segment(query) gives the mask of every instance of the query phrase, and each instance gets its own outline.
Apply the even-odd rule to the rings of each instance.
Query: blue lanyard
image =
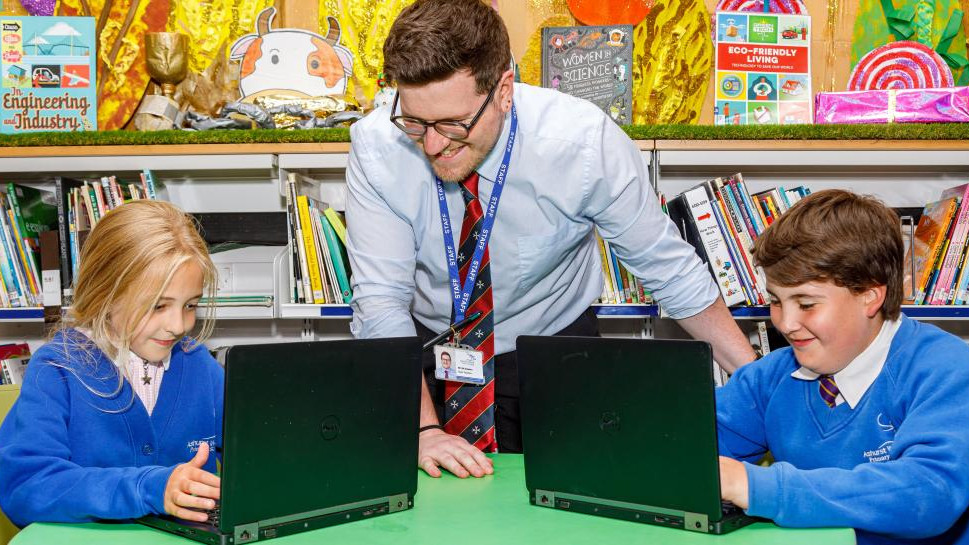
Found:
[[[446,256],[448,264],[449,277],[456,322],[463,320],[465,315],[488,241],[490,237],[517,132],[517,113],[513,103],[511,111],[511,121],[510,130],[502,162],[496,177],[488,208],[484,216],[480,232],[463,288],[460,282],[459,268],[457,262],[457,253],[455,249],[443,183],[440,179],[436,177],[437,189],[441,213],[441,219]]]

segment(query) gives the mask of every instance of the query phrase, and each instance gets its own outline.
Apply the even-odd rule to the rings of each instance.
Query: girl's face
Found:
[[[136,330],[130,346],[131,351],[147,361],[156,362],[164,360],[170,353],[175,343],[192,329],[196,320],[196,308],[202,295],[203,283],[203,274],[201,268],[193,260],[183,264],[174,274],[168,285],[161,295],[156,305],[142,321]]]

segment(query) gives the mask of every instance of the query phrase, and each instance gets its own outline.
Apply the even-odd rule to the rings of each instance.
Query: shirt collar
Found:
[[[135,365],[139,366],[143,364],[145,360],[142,359],[133,352],[129,350],[129,356],[126,363],[130,365]],[[74,329],[83,334],[89,339],[93,339],[92,332],[88,329],[79,327]],[[171,357],[171,352],[170,352],[161,362],[166,372],[169,368]],[[115,361],[111,361],[114,365],[120,368],[121,366],[121,362]]]
[[[884,322],[877,336],[865,350],[855,358],[843,369],[833,375],[840,394],[853,410],[867,390],[875,380],[886,362],[893,338],[901,325],[902,319]],[[815,380],[821,375],[804,367],[800,367],[790,375],[797,379],[811,381]]]
[[[500,135],[497,139],[493,148],[480,164],[476,170],[481,178],[493,183],[496,177],[504,155],[507,140],[510,133],[511,117],[510,109],[505,115],[502,124],[502,130]]]
[[[140,366],[144,364],[145,360],[131,351],[129,351],[129,365]],[[171,357],[171,352],[160,362],[166,372],[169,368]],[[149,362],[150,366],[153,363]]]

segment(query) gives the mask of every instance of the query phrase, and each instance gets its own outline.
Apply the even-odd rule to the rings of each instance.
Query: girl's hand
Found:
[[[208,510],[214,508],[220,496],[220,478],[202,469],[206,462],[209,454],[209,443],[202,441],[196,454],[188,463],[176,466],[167,483],[164,495],[164,505],[166,513],[185,520],[203,522],[208,519],[208,515],[200,510]]]

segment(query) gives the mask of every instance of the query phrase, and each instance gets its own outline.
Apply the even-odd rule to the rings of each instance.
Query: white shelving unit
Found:
[[[219,145],[63,147],[55,148],[0,148],[0,180],[42,186],[58,175],[85,178],[108,175],[134,180],[144,167],[153,171],[162,197],[191,212],[285,212],[284,185],[289,172],[297,172],[319,199],[340,210],[345,207],[345,172],[350,144],[283,144]],[[751,192],[781,185],[806,185],[814,190],[838,186],[879,196],[892,207],[920,207],[937,196],[943,188],[969,182],[969,142],[956,141],[910,142],[839,141],[804,142],[762,141],[639,141],[652,175],[655,188],[671,196],[713,177],[742,171]],[[218,307],[216,315],[219,321],[211,346],[228,343],[347,338],[351,313],[349,305],[302,305],[290,303],[287,252],[282,246],[272,265],[272,285],[262,290],[274,298],[271,306]],[[653,305],[595,305],[606,334],[677,336],[683,333]],[[44,341],[43,309],[0,309],[0,341],[26,338],[34,347]],[[903,312],[916,319],[948,322],[947,329],[969,329],[969,307],[922,307],[906,307]],[[769,319],[768,308],[734,308],[734,316],[743,321]]]

